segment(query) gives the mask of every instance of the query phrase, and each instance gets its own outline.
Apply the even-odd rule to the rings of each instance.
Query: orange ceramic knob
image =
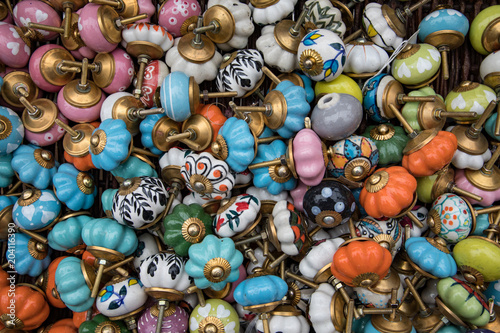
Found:
[[[10,286],[6,286],[0,289],[0,330],[4,328],[4,327],[12,329],[22,329],[28,331],[38,328],[48,317],[50,311],[49,306],[42,293],[25,285],[17,285],[14,292],[11,291]],[[12,313],[10,307],[13,303],[15,305],[15,309]]]
[[[444,131],[439,131],[437,135],[428,143],[418,150],[409,154],[403,156],[402,162],[402,166],[408,170],[414,177],[423,177],[432,175],[450,163],[458,146],[456,137],[453,133]]]
[[[384,217],[395,217],[412,204],[417,186],[417,180],[404,168],[397,165],[392,167],[379,169],[366,180],[360,194],[360,202],[368,215],[377,219]]]
[[[43,333],[78,333],[78,329],[74,324],[72,319],[68,318],[64,319],[62,319],[56,322],[44,330]]]
[[[0,267],[0,288],[2,288],[9,285],[11,283],[7,280],[9,276],[9,274],[4,271],[3,268]]]
[[[219,107],[214,104],[207,105],[200,105],[196,112],[196,113],[201,115],[207,119],[210,123],[213,130],[213,134],[212,143],[216,140],[219,130],[227,119],[223,114]],[[204,151],[207,152],[212,152],[210,144]]]
[[[334,276],[349,286],[362,287],[368,288],[383,278],[388,274],[392,259],[391,252],[374,241],[369,239],[357,238],[345,243],[335,252],[331,266],[331,271]]]
[[[66,306],[59,297],[56,287],[55,282],[55,278],[56,270],[59,264],[63,259],[68,256],[62,256],[53,260],[50,264],[46,271],[43,273],[41,283],[42,283],[41,288],[45,293],[48,301],[51,305],[57,308],[66,308]]]
[[[92,163],[92,159],[90,154],[88,154],[82,157],[74,157],[64,152],[64,158],[67,162],[72,164],[80,171],[88,171],[95,168],[94,164]]]

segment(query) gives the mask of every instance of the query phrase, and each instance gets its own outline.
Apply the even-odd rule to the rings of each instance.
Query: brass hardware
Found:
[[[395,130],[393,126],[389,124],[382,124],[373,128],[370,132],[370,137],[375,140],[378,141],[385,141],[390,139],[394,136],[395,132]]]
[[[41,196],[41,191],[38,189],[33,189],[29,188],[24,191],[23,192],[21,196],[18,200],[17,203],[18,205],[23,207],[28,206],[32,204],[38,200]]]
[[[235,31],[235,20],[230,10],[223,6],[219,5],[214,5],[206,10],[203,16],[203,22],[204,26],[195,28],[193,32],[194,34],[198,34],[205,33],[214,43],[221,44],[229,42],[233,38]]]
[[[37,260],[43,260],[48,254],[48,245],[43,243],[39,242],[33,238],[30,238],[28,242],[28,250],[31,256]]]
[[[223,333],[225,332],[224,327],[224,325],[220,319],[216,317],[212,316],[208,316],[203,319],[199,324],[198,331],[201,333]]]
[[[83,157],[89,153],[90,140],[92,133],[96,128],[92,125],[88,123],[78,124],[72,128],[68,125],[56,118],[55,121],[56,124],[67,131],[67,133],[63,139],[63,147],[66,153],[72,156],[77,157]]]
[[[390,175],[389,177],[389,173],[386,171],[378,171],[373,174],[368,178],[366,183],[365,185],[365,189],[370,193],[375,193],[381,190],[386,186],[389,181]]]
[[[142,181],[140,177],[134,177],[132,178],[126,179],[120,186],[117,193],[121,196],[125,196],[132,193],[140,186],[141,182]]]
[[[46,169],[50,169],[54,167],[55,165],[55,160],[53,154],[49,151],[38,148],[34,150],[34,158],[37,163],[41,166]]]
[[[90,138],[90,145],[89,147],[92,154],[97,155],[101,153],[105,149],[107,140],[106,132],[98,128]]]
[[[25,72],[19,71],[12,71],[3,77],[4,82],[1,88],[1,95],[5,102],[14,107],[20,108],[24,106],[19,100],[20,97],[24,97],[27,101],[31,102],[37,98],[39,94],[39,89],[34,83],[31,79],[30,74]]]
[[[194,114],[187,119],[183,124],[182,129],[183,132],[181,133],[170,135],[166,138],[167,143],[171,143],[176,141],[180,141],[186,144],[189,148],[197,151],[201,151],[206,149],[211,143],[213,138],[213,129],[208,119],[199,114]]]
[[[279,0],[250,0],[251,5],[256,8],[260,8],[260,9],[269,7],[279,2]]]
[[[78,187],[81,192],[87,195],[91,194],[93,193],[95,189],[93,180],[91,176],[83,172],[79,172],[77,175],[76,182]]]
[[[182,226],[181,230],[183,237],[187,242],[192,243],[199,243],[204,237],[206,232],[205,230],[205,226],[201,220],[197,218],[190,218],[185,220]]]
[[[10,120],[6,117],[2,115],[0,115],[0,140],[3,140],[7,138],[11,135],[12,131],[12,124]]]
[[[173,147],[178,143],[174,142],[168,142],[167,139],[171,135],[179,133],[181,127],[180,123],[178,123],[167,117],[163,117],[155,123],[152,132],[152,139],[154,146],[158,149],[162,151],[168,151],[172,147]]]
[[[311,76],[315,76],[320,74],[323,68],[323,60],[320,54],[316,51],[312,49],[306,49],[301,53],[299,63],[301,70],[305,73]]]
[[[274,29],[274,37],[278,45],[284,50],[292,54],[296,54],[301,41],[305,35],[305,29],[301,27],[305,20],[308,11],[303,9],[300,15],[296,22],[286,19],[281,21],[277,24]]]
[[[10,314],[5,313],[0,316],[0,320],[5,327],[10,330],[21,330],[24,326],[24,324],[22,320],[15,316],[12,316],[15,318],[12,318]]]
[[[139,3],[135,0],[114,0],[116,1],[110,0],[89,0],[89,2],[101,5],[107,5],[114,8],[122,17],[127,18],[135,16],[139,14]]]
[[[231,267],[229,263],[226,259],[217,257],[210,260],[205,264],[204,269],[204,274],[205,278],[211,282],[216,283],[224,281],[228,277],[231,272]]]
[[[476,187],[482,190],[487,191],[494,191],[500,187],[500,170],[495,164],[498,159],[500,155],[500,145],[497,145],[496,149],[489,161],[479,170],[475,170],[465,169],[465,175],[468,181]]]
[[[380,278],[377,273],[367,272],[369,273],[364,273],[360,274],[353,279],[352,281],[353,285],[357,286],[358,287],[362,287],[367,288],[372,286],[378,282]]]
[[[74,79],[75,73],[73,72],[65,72],[60,70],[59,65],[66,60],[69,61],[73,61],[75,60],[71,53],[65,49],[55,48],[50,50],[49,50],[44,54],[40,60],[40,71],[44,79],[48,82],[53,85],[59,86],[63,86],[69,82]]]
[[[337,226],[341,223],[342,219],[342,217],[338,212],[329,210],[324,210],[319,213],[315,218],[315,223],[324,228],[332,228]]]
[[[34,100],[31,104],[22,97],[24,102],[26,102],[28,107],[23,111],[21,118],[26,129],[34,133],[40,133],[44,132],[48,130],[55,124],[55,120],[60,112],[55,104],[55,103],[48,99],[43,98]]]
[[[500,19],[498,16],[488,24],[483,32],[481,39],[482,45],[487,52],[490,53],[500,48],[500,42],[498,37],[500,33]]]

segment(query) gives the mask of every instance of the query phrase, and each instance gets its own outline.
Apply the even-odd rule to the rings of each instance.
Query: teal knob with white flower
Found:
[[[61,212],[62,206],[60,202],[52,190],[26,189],[15,204],[13,210],[12,215],[14,223],[19,227],[28,230],[34,230],[41,231],[49,228],[54,223],[55,223]]]
[[[460,118],[460,124],[471,124],[483,114],[490,102],[496,100],[496,94],[493,89],[483,84],[477,82],[463,81],[449,92],[445,99],[446,110],[450,112],[468,112],[466,111],[476,112],[477,116],[473,117]]]
[[[37,146],[31,145],[22,145],[14,152],[11,164],[13,169],[19,175],[19,179],[24,183],[30,184],[39,189],[47,189],[52,183],[52,179],[59,166],[59,162],[56,161],[53,155],[50,151],[41,149]]]
[[[148,298],[148,296],[144,290],[144,287],[140,280],[134,277],[130,277],[114,276],[112,280],[106,284],[104,288],[100,290],[96,299],[96,306],[100,313],[113,319],[119,317],[126,316],[133,313],[138,313],[146,302]]]
[[[207,299],[205,306],[197,305],[192,312],[189,319],[189,333],[207,333],[211,332],[222,333],[236,333],[240,332],[240,323],[238,313],[228,302],[218,299]]]
[[[100,124],[98,128],[93,131],[90,141],[90,151],[92,162],[97,169],[102,169],[108,171],[115,169],[121,163],[129,157],[130,153],[130,147],[132,139],[132,136],[126,127],[126,123],[120,119],[106,119]]]
[[[4,106],[0,106],[0,155],[4,155],[9,154],[13,152],[21,145],[24,138],[25,130],[21,118],[12,110]]]
[[[97,195],[97,189],[94,183],[94,181],[91,175],[76,169],[72,164],[64,163],[59,168],[57,172],[53,177],[53,182],[56,194],[59,200],[65,204],[70,209],[74,211],[85,210],[89,209],[93,206],[95,198]]]
[[[241,252],[236,250],[234,242],[229,238],[224,238],[220,239],[213,235],[207,235],[201,243],[193,244],[189,249],[189,259],[185,266],[185,270],[190,276],[194,278],[195,285],[200,289],[204,289],[209,287],[217,291],[222,290],[228,282],[235,282],[239,277],[239,267],[243,261],[243,256]]]
[[[12,182],[13,178],[15,175],[15,173],[12,167],[11,163],[12,157],[13,159],[13,154],[8,154],[4,155],[0,155],[0,187],[5,187],[9,186]]]
[[[429,44],[408,44],[395,58],[392,64],[391,73],[394,78],[403,84],[409,87],[418,87],[426,85],[433,81],[437,76],[441,63],[441,56],[438,50],[433,46]]]
[[[347,58],[344,44],[338,34],[326,29],[315,29],[304,36],[299,45],[297,52],[297,56],[301,70],[310,78],[314,81],[321,81],[330,82],[339,76],[342,72]]]

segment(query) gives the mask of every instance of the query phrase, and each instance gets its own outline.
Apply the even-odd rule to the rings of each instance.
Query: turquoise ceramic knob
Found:
[[[406,240],[405,246],[408,257],[427,274],[431,274],[427,277],[436,278],[443,278],[452,276],[457,273],[457,265],[453,257],[450,253],[446,246],[446,242],[441,238],[434,239],[422,237],[412,237]]]
[[[140,158],[135,156],[130,156],[126,161],[121,164],[111,171],[112,175],[121,183],[126,179],[136,177],[146,176],[147,177],[159,177],[155,169],[153,164],[144,158]]]
[[[58,199],[53,191],[49,190],[28,189],[23,192],[21,196],[15,204],[13,208],[12,216],[15,224],[19,227],[28,230],[36,230],[41,231],[47,229],[54,223],[61,213],[61,203]]]
[[[101,247],[119,252],[126,256],[133,254],[137,247],[138,243],[137,236],[133,229],[132,229],[120,224],[114,220],[106,218],[98,218],[87,222],[82,229],[82,239],[87,246]]]
[[[448,62],[447,53],[448,52],[461,46],[469,29],[469,22],[465,15],[458,11],[453,9],[448,8],[444,9],[436,10],[427,15],[420,23],[418,37],[420,41],[435,46],[441,54],[442,62],[443,77],[445,80],[449,78]]]
[[[389,119],[394,118],[395,116],[389,106],[390,103],[395,104],[396,108],[399,104],[399,95],[403,94],[404,90],[401,84],[393,76],[383,73],[375,76],[366,81],[362,89],[363,99],[363,108],[373,121],[380,123],[385,123]]]
[[[14,196],[0,196],[0,216],[6,216],[7,223],[10,222],[12,211],[14,205],[17,201],[18,197]],[[6,240],[9,236],[9,231],[8,224],[5,228],[0,228],[0,240]]]
[[[22,143],[24,136],[24,127],[21,119],[15,112],[10,109],[6,107],[0,106],[0,155],[4,155],[9,154],[15,151]]]
[[[18,174],[21,181],[32,185],[39,189],[47,189],[52,183],[52,179],[57,170],[59,163],[55,160],[53,155],[50,151],[42,149],[33,145],[21,145],[14,153],[11,163],[13,169]]]
[[[102,169],[108,171],[115,169],[119,164],[126,160],[129,155],[132,136],[126,128],[126,123],[120,119],[107,119],[101,123],[98,128],[93,131],[90,141],[90,151],[92,162],[97,169]]]
[[[167,142],[166,139],[168,136],[177,134],[181,132],[181,123],[176,122],[165,115],[153,114],[154,115],[149,115],[140,123],[141,141],[144,147],[148,149],[153,153],[158,155],[169,150],[171,148],[177,145],[178,141],[173,141]]]
[[[102,208],[105,213],[107,217],[112,218],[112,212],[113,198],[118,189],[108,189],[103,192],[101,196],[101,200]]]
[[[177,122],[183,122],[196,110],[193,110],[194,106],[190,99],[189,92],[190,82],[193,78],[188,76],[182,72],[172,72],[165,77],[161,86],[160,95],[161,105],[166,111],[166,115],[171,119]],[[199,96],[195,96],[196,99]]]
[[[8,154],[4,155],[0,155],[0,187],[5,187],[9,186],[12,182],[15,173],[12,167],[11,163],[12,157],[13,159],[13,154]]]
[[[239,276],[239,267],[243,261],[243,256],[240,251],[236,250],[234,243],[231,238],[224,238],[220,239],[213,235],[207,235],[201,243],[193,244],[189,249],[189,259],[185,266],[186,272],[193,278],[196,285],[199,289],[204,289],[209,287],[217,291],[222,290],[228,282],[234,282],[238,280]]]
[[[237,286],[234,292],[234,298],[237,303],[243,306],[249,306],[260,305],[268,303],[280,301],[287,293],[288,289],[287,283],[282,279],[277,276],[271,275],[262,276],[246,279]]]
[[[493,214],[478,214],[476,217],[476,226],[472,234],[476,236],[484,236],[484,231],[489,227],[490,221],[494,217],[490,216]],[[479,212],[480,212],[480,210],[484,208],[488,208],[489,207],[484,207],[474,206],[473,208]]]
[[[140,308],[147,302],[148,296],[144,290],[144,287],[140,280],[134,277],[129,277],[115,276],[111,281],[106,284],[104,288],[100,290],[97,298],[96,299],[96,307],[100,312],[111,319],[126,316],[132,313],[137,313]]]
[[[233,171],[237,172],[244,172],[255,157],[256,153],[256,145],[255,138],[249,127],[248,123],[244,120],[235,117],[231,117],[225,121],[223,126],[220,129],[215,142],[212,145],[212,151],[218,157],[226,162]]]
[[[77,215],[66,218],[63,217],[53,228],[49,233],[47,237],[51,248],[58,251],[66,251],[70,253],[77,253],[82,252],[85,246],[82,239],[81,232],[84,225],[92,219],[88,214],[77,213]]]
[[[57,172],[53,177],[54,188],[58,199],[66,205],[70,209],[76,211],[89,209],[93,206],[95,198],[97,195],[97,189],[94,184],[94,180],[90,174],[77,170],[72,164],[64,163],[59,168]]]
[[[290,190],[296,187],[297,182],[295,178],[293,178],[292,173],[286,165],[279,164],[269,167],[264,166],[251,169],[251,172],[254,174],[253,183],[257,188],[266,188],[268,192],[273,195],[277,195],[283,191]],[[276,140],[269,144],[261,144],[258,146],[257,155],[252,164],[271,161],[279,159],[286,154],[287,147],[283,141],[279,140]]]
[[[12,263],[16,272],[21,275],[28,275],[32,277],[36,277],[42,273],[49,265],[51,261],[50,256],[52,251],[47,245],[39,242],[29,236],[22,233],[14,233],[9,238],[9,244],[14,244],[13,250],[6,251],[6,259],[11,263]]]
[[[344,44],[338,34],[326,29],[316,29],[309,32],[300,42],[297,52],[297,58],[301,69],[305,75],[315,81],[323,81],[328,82],[333,80],[339,76],[342,72],[346,61],[346,53]]]
[[[56,270],[55,277],[55,283],[59,296],[69,309],[76,312],[81,312],[86,311],[91,308],[95,300],[95,299],[91,297],[91,290],[89,284],[92,285],[95,276],[93,268],[83,261],[75,257],[65,257],[59,264]]]

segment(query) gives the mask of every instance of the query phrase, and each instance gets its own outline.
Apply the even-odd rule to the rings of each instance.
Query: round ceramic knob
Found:
[[[154,48],[158,53],[150,56],[154,59],[158,59],[173,45],[174,41],[172,36],[166,29],[159,25],[144,23],[137,23],[129,26],[123,30],[122,34],[123,38],[122,45],[127,49],[129,53],[137,56],[144,53],[149,48]]]
[[[258,217],[261,206],[261,201],[253,195],[243,194],[241,195],[232,197],[232,198],[219,208],[216,215],[213,220],[213,228],[215,233],[220,237],[232,237],[244,231],[254,223]]]
[[[315,242],[308,250],[306,254],[299,264],[299,269],[301,274],[310,279],[314,280],[318,273],[323,271],[326,266],[330,266],[332,258],[334,254],[338,249],[340,245],[344,242],[344,239],[338,237],[331,239],[326,239],[319,241]]]
[[[158,24],[166,28],[174,37],[179,37],[189,31],[189,25],[191,24],[196,25],[195,22],[190,21],[190,17],[198,17],[201,13],[201,8],[197,0],[176,0],[174,1],[165,1],[161,6],[158,13]]]
[[[383,124],[376,126],[369,126],[362,135],[371,139],[377,147],[379,152],[379,165],[386,165],[401,162],[403,155],[403,151],[409,140],[403,128],[398,126],[394,126],[390,124]]]
[[[43,147],[50,145],[60,140],[65,135],[65,130],[55,123],[55,119],[67,124],[68,120],[60,113],[56,105],[50,100],[42,98],[32,101],[31,104],[34,109],[34,113],[27,109],[24,110],[22,117],[25,129],[25,137],[31,144]]]
[[[495,180],[486,178],[488,183],[482,184],[484,183],[479,184],[470,176],[471,172],[461,169],[457,169],[455,176],[455,180],[456,186],[472,193],[479,195],[483,199],[479,202],[472,199],[469,200],[471,204],[478,204],[484,207],[490,206],[495,202],[500,199],[500,188]],[[493,172],[494,174],[498,174],[498,170],[495,169],[497,168],[495,165]],[[481,175],[481,169],[474,172],[477,175]],[[473,184],[471,180],[475,182]]]
[[[344,68],[344,72],[348,75],[354,78],[360,78],[371,77],[380,70],[385,65],[389,58],[389,57],[386,51],[372,42],[364,39],[359,39],[345,45],[345,50],[347,59]]]
[[[319,185],[309,188],[304,196],[304,211],[309,219],[313,221],[317,224],[325,228],[332,228],[344,223],[347,223],[356,209],[356,205],[354,197],[352,193],[345,185],[333,180],[328,180],[320,183]]]
[[[500,58],[500,52],[495,51],[490,54],[481,62],[480,71],[480,75],[483,82],[492,88],[496,90],[499,85],[498,78],[498,73],[500,70],[498,65],[498,61]]]
[[[151,108],[155,106],[160,104],[156,96],[156,92],[161,85],[164,79],[170,72],[167,66],[163,61],[159,60],[153,60],[147,64],[144,73],[144,77],[142,87],[142,94],[140,100],[147,108]],[[137,80],[133,80],[134,87],[135,88]]]
[[[62,72],[57,69],[60,62],[64,60],[73,61],[76,59],[63,47],[55,44],[47,44],[37,48],[31,56],[29,64],[29,73],[34,83],[43,90],[49,92],[57,92],[65,85],[74,79],[75,73],[71,72]]]
[[[250,7],[252,10],[252,15],[254,23],[262,26],[265,25],[275,24],[285,18],[291,13],[292,13],[297,2],[296,0],[279,0],[275,1],[259,0],[251,0],[250,3]]]
[[[89,209],[93,206],[95,198],[97,195],[97,188],[91,175],[78,171],[72,164],[64,163],[59,168],[57,173],[53,177],[54,188],[58,199],[62,201],[69,209],[76,211]]]
[[[195,111],[193,103],[191,101],[189,93],[193,78],[188,76],[182,72],[173,71],[173,72],[166,76],[161,86],[160,94],[160,98],[162,106],[166,111],[166,115],[171,119],[178,122],[185,121]],[[194,100],[198,97],[194,96]]]
[[[356,98],[351,95],[346,94],[330,93],[321,97],[312,112],[311,117],[312,128],[322,139],[330,141],[335,141],[343,139],[353,134],[355,130],[359,127],[363,117],[363,109],[361,104]]]
[[[499,49],[500,45],[498,39],[497,32],[500,14],[500,6],[496,5],[497,6],[490,6],[481,11],[474,19],[471,23],[469,37],[473,48],[479,53],[485,55]]]
[[[392,63],[391,72],[395,79],[407,86],[418,87],[426,85],[433,81],[437,76],[441,63],[441,56],[438,50],[434,46],[427,44],[408,44],[398,55]]]
[[[378,164],[379,159],[377,147],[372,140],[362,136],[352,135],[352,136],[337,142],[331,148],[330,160],[328,164],[328,169],[333,176],[337,178],[343,176],[350,180],[357,181],[363,180],[373,172]]]
[[[31,53],[30,45],[21,36],[25,37],[23,31],[17,26],[9,24],[2,24],[0,27],[0,47],[5,51],[0,53],[0,61],[6,66],[14,68],[23,68],[28,64]]]
[[[165,333],[173,332],[184,333],[188,332],[189,328],[189,315],[183,307],[177,306],[174,303],[170,303],[170,306],[165,310],[160,332]],[[155,332],[158,320],[159,310],[157,306],[153,305],[144,311],[138,320],[138,332]]]
[[[446,246],[446,240],[439,238],[411,237],[405,241],[405,246],[408,256],[412,263],[412,266],[416,265],[424,276],[432,278],[444,278],[452,276],[457,273],[457,265],[455,261]]]
[[[15,112],[8,108],[2,106],[0,109],[0,156],[4,156],[13,152],[21,145],[24,137],[24,127],[21,119]]]
[[[15,173],[11,166],[12,154],[5,154],[7,155],[0,156],[0,187],[7,187],[13,183],[13,179],[15,175]],[[3,206],[2,209],[4,208]]]
[[[90,153],[94,166],[97,168],[109,171],[113,170],[122,162],[129,157],[132,138],[131,134],[126,129],[126,125],[124,121],[120,119],[108,119],[103,121],[98,128],[94,130],[90,139]]]
[[[56,161],[54,156],[50,151],[41,149],[39,147],[31,145],[21,145],[14,153],[12,161],[12,167],[19,174],[19,179],[25,183],[31,184],[39,189],[45,189],[52,184],[52,179],[59,166],[59,162]]]
[[[430,211],[428,217],[428,223],[432,231],[450,243],[454,244],[466,238],[473,230],[475,226],[475,213],[471,211],[470,204],[462,198],[457,195],[449,193],[445,193],[436,198]]]
[[[58,218],[61,211],[61,203],[52,190],[48,190],[29,189],[25,190],[14,206],[13,209],[12,215],[14,223],[19,227],[28,230],[35,230],[42,231],[48,229],[56,220]],[[33,212],[32,214],[27,214],[28,211]]]
[[[398,220],[394,218],[389,218],[386,220],[378,220],[369,216],[363,218],[354,224],[356,228],[356,234],[360,237],[366,237],[379,242],[386,242],[391,248],[391,252],[395,255],[401,247],[403,240],[403,232]],[[381,236],[379,235],[388,235],[391,237]]]
[[[363,14],[363,26],[369,37],[374,43],[388,51],[393,51],[403,42],[406,32],[403,25],[403,31],[400,29],[393,29],[394,25],[391,26],[386,18],[388,5],[383,6],[382,4],[371,2],[365,8]]]
[[[362,91],[363,97],[362,101],[364,109],[373,121],[380,123],[386,122],[389,119],[394,118],[394,115],[392,111],[388,106],[392,99],[396,101],[392,104],[398,104],[396,97],[404,91],[401,85],[393,76],[382,73],[371,78],[365,82]]]
[[[97,86],[99,87],[108,94],[125,91],[131,85],[134,75],[134,64],[129,54],[122,49],[117,48],[110,53],[99,53],[94,59],[93,65],[97,65],[97,69],[92,70],[93,79]]]
[[[192,312],[189,319],[189,328],[191,332],[204,332],[208,333],[211,332],[215,333],[226,332],[240,332],[240,323],[237,311],[226,301],[215,299],[207,299],[205,306],[197,305]]]
[[[330,30],[322,29],[316,29],[308,33],[301,41],[297,51],[297,57],[301,70],[310,78],[315,81],[324,81],[328,82],[333,80],[339,76],[342,72],[346,61],[346,52],[344,44],[338,35]]]
[[[309,0],[304,3],[308,10],[308,14],[306,16],[306,22],[310,22],[314,24],[317,28],[322,29],[326,29],[331,31],[337,34],[342,39],[346,30],[346,25],[343,21],[341,10],[338,8],[333,6],[331,2],[324,0]]]
[[[111,318],[116,317],[120,317],[138,313],[143,310],[145,304],[149,296],[145,293],[143,285],[137,278],[131,277],[115,277],[101,289],[96,300],[97,309],[103,314]]]
[[[61,25],[61,18],[57,11],[50,5],[42,1],[32,0],[34,1],[19,2],[13,9],[14,23],[19,27],[27,27],[30,22],[46,25],[59,28]],[[43,36],[45,40],[52,40],[58,37],[60,33],[41,30],[36,30]]]
[[[326,168],[326,163],[323,152],[324,145],[318,135],[313,130],[305,128],[298,132],[292,142],[293,158],[297,175],[301,182],[308,186],[314,186],[319,184],[323,178]]]
[[[53,249],[59,251],[65,251],[76,254],[83,252],[84,246],[81,235],[81,231],[84,225],[92,219],[90,216],[85,213],[81,213],[68,217],[63,216],[47,235],[49,246]]]
[[[48,245],[40,242],[29,236],[22,233],[13,233],[10,239],[15,240],[13,249],[14,257],[12,258],[5,257],[14,263],[14,268],[20,275],[27,275],[31,277],[37,277],[50,265],[52,250]]]
[[[497,243],[483,237],[473,236],[469,236],[469,237],[457,243],[453,250],[453,256],[456,263],[460,268],[464,268],[473,275],[468,279],[474,282],[474,277],[477,282],[492,282],[500,279],[500,273],[493,269],[499,262],[500,248]]]
[[[165,289],[165,294],[170,291],[171,295],[171,298],[182,298],[182,292],[190,286],[190,278],[188,274],[185,270],[186,259],[174,253],[161,252],[148,257],[141,263],[139,273],[140,280],[146,288],[146,292],[154,292],[155,289]]]
[[[472,123],[482,115],[491,101],[496,100],[496,95],[493,89],[485,85],[469,81],[462,81],[459,85],[449,92],[445,99],[446,110],[452,112],[465,112],[470,111],[478,113],[476,117],[461,118],[457,121],[461,123]]]
[[[105,94],[91,81],[88,82],[90,88],[87,92],[80,87],[80,80],[74,80],[62,88],[57,97],[57,104],[62,114],[70,120],[80,123],[85,123],[94,121],[99,118],[101,108],[105,98]]]
[[[447,118],[439,115],[441,111],[445,111],[444,99],[439,95],[428,85],[417,90],[412,91],[407,95],[411,97],[430,96],[436,96],[436,102],[408,102],[401,108],[401,114],[414,130],[419,132],[423,130],[432,129],[436,128],[441,130],[445,124]]]
[[[308,332],[310,328],[309,324],[305,317],[303,316],[301,311],[292,306],[278,306],[273,312],[270,320],[269,321],[269,326],[270,332],[275,333],[283,331],[294,333]],[[257,332],[265,332],[263,321],[259,319],[256,323],[256,328]]]
[[[249,49],[244,50],[239,50],[232,53],[224,55],[216,80],[217,89],[222,92],[229,91],[236,91],[238,94],[234,97],[246,97],[250,95],[258,89],[262,83],[265,77],[261,69],[264,64],[264,61],[261,54],[257,50]]]

